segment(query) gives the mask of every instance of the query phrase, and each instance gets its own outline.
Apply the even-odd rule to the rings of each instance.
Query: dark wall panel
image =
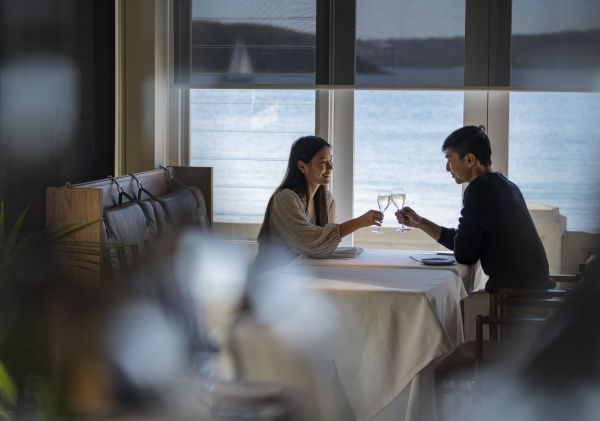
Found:
[[[114,2],[103,0],[5,0],[0,3],[0,197],[9,215],[15,216],[29,204],[28,228],[36,229],[44,226],[45,187],[61,185],[68,181],[73,183],[104,177],[114,169]]]

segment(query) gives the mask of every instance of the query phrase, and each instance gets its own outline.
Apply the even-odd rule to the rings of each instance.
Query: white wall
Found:
[[[118,41],[121,48],[120,60],[117,64],[117,78],[122,77],[122,87],[118,94],[121,104],[122,140],[120,162],[117,166],[123,173],[145,171],[167,163],[167,108],[169,81],[168,68],[169,49],[168,34],[169,0],[117,0],[117,7],[120,18],[116,24],[122,26],[117,29]]]

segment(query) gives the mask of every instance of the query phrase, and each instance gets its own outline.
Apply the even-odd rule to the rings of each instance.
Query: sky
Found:
[[[357,31],[360,39],[449,37],[456,36],[464,36],[464,16],[465,0],[357,0]],[[549,33],[576,30],[600,29],[600,0],[513,0],[513,34]],[[270,24],[300,30],[313,31],[316,0],[192,0],[192,13],[193,17],[238,19],[250,17],[263,20],[267,18]],[[270,20],[281,17],[286,19]]]

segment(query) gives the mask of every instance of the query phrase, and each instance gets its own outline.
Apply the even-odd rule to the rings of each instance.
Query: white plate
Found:
[[[414,260],[419,262],[425,265],[438,266],[444,266],[457,264],[454,258],[449,256],[422,257],[409,256]]]

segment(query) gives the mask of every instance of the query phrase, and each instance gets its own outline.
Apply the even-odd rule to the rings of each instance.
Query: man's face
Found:
[[[460,184],[468,181],[470,173],[470,166],[468,163],[470,154],[464,155],[466,157],[460,158],[459,154],[450,148],[447,148],[444,152],[447,160],[446,167],[446,171],[451,173],[451,175],[454,179],[457,184]]]

